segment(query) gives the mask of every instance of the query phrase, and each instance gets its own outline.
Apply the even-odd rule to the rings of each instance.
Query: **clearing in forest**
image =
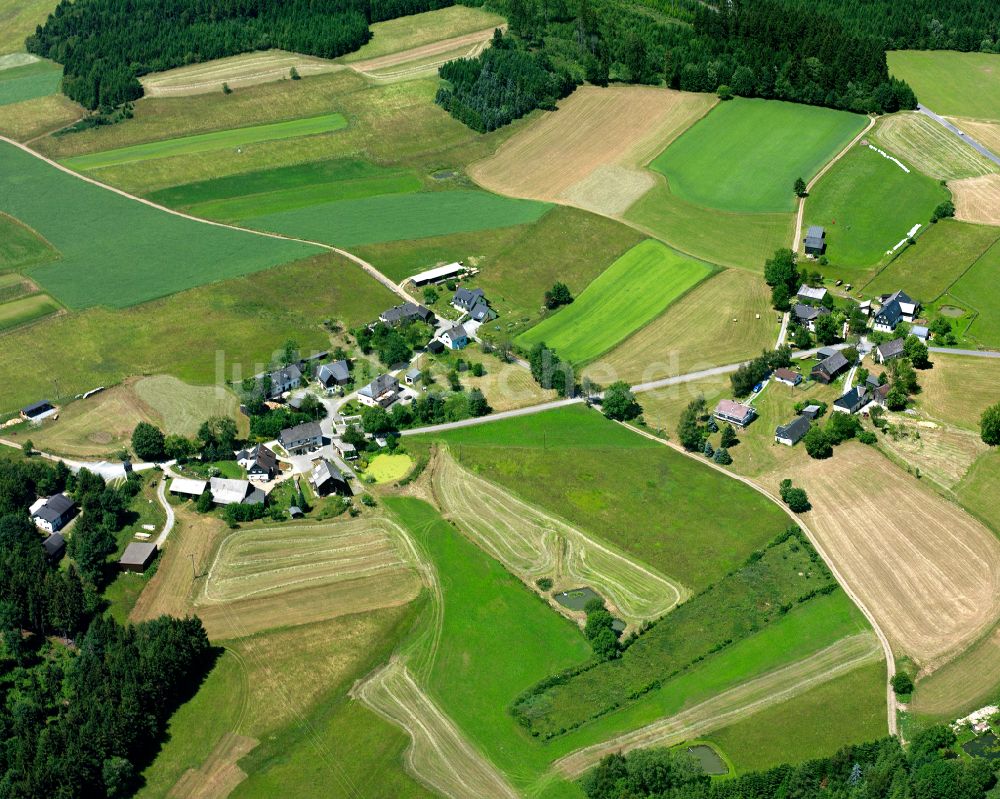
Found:
[[[860,115],[818,107],[770,100],[738,98],[721,104],[677,139],[650,164],[650,168],[666,176],[672,193],[681,199],[699,206],[739,213],[790,212],[795,207],[794,182],[799,176],[807,182],[864,127],[865,119]]]
[[[886,458],[867,446],[848,443],[829,460],[801,459],[789,475],[807,491],[813,507],[809,524],[829,558],[871,611],[893,644],[927,670],[938,667],[975,640],[1000,617],[1000,542],[982,524],[920,483],[916,478],[890,465]]]
[[[1000,119],[1000,55],[976,52],[934,51],[891,51],[886,54],[891,75],[906,81],[912,87],[921,103],[940,115]]]
[[[949,187],[953,193],[957,219],[969,222],[1000,226],[1000,174],[990,174],[982,176],[949,182]]]
[[[660,242],[651,239],[640,243],[621,256],[570,304],[519,336],[516,343],[526,348],[541,342],[552,348],[564,359],[575,364],[586,363],[615,346],[658,316],[672,304],[713,272],[713,267],[679,254]]]
[[[543,114],[501,146],[494,155],[469,167],[469,174],[481,185],[504,194],[569,203],[604,214],[621,214],[653,185],[653,177],[640,168],[656,153],[710,109],[717,99],[709,95],[686,93],[657,88],[633,86],[598,87],[585,85],[560,102],[557,112]]]
[[[883,117],[872,133],[873,140],[885,149],[897,155],[906,162],[933,178],[950,180],[980,176],[999,171],[1000,167],[988,159],[937,122],[918,112],[901,112],[896,114]]]
[[[436,460],[433,477],[434,492],[445,516],[452,520],[482,548],[531,586],[537,578],[549,577],[556,591],[590,586],[609,601],[627,622],[634,624],[656,619],[669,611],[689,594],[685,588],[646,566],[598,541],[558,518],[520,500],[508,492],[465,469],[456,462],[446,448],[442,447]],[[488,514],[481,513],[484,503],[491,509]]]
[[[391,82],[432,76],[436,76],[439,67],[448,61],[477,55],[488,45],[494,34],[495,26],[451,38],[445,39],[404,51],[392,53],[363,60],[355,60],[348,63],[349,67],[365,77],[381,82]]]

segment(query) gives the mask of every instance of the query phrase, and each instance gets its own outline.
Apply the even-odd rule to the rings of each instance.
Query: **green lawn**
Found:
[[[31,296],[19,298],[0,304],[0,331],[18,326],[42,318],[58,311],[60,306],[45,294],[37,294]]]
[[[341,113],[331,113],[323,115],[267,124],[236,128],[150,142],[69,158],[64,163],[73,170],[82,171],[172,156],[193,154],[222,149],[233,149],[265,141],[280,140],[333,132],[347,128],[347,119]]]
[[[633,205],[625,214],[626,219],[684,253],[724,266],[762,271],[765,262],[778,248],[790,246],[795,217],[789,213],[752,214],[724,212],[705,208],[685,201],[672,194],[663,178],[658,177],[656,185]]]
[[[919,237],[916,246],[911,246],[862,289],[866,295],[889,293],[902,288],[911,296],[927,304],[937,299],[1000,238],[1000,228],[970,224],[953,220],[942,220]]]
[[[454,456],[466,466],[530,502],[550,511],[670,576],[696,592],[717,581],[787,527],[787,516],[775,505],[745,485],[608,420],[595,411],[580,407],[569,408],[452,431],[437,437],[447,441]]]
[[[792,211],[795,206],[793,183],[800,176],[807,182],[864,127],[865,119],[859,115],[813,106],[766,100],[737,98],[717,105],[711,112],[686,131],[649,165],[667,177],[671,192],[683,200],[701,206],[734,212],[773,212]]]
[[[989,348],[1000,348],[1000,293],[997,289],[1000,278],[1000,242],[993,244],[950,289],[948,293],[963,303],[975,309],[978,313],[968,331],[968,336],[977,341],[981,346]]]
[[[851,280],[862,270],[875,265],[902,239],[915,224],[928,225],[933,210],[941,202],[950,198],[950,193],[936,181],[915,171],[905,172],[896,164],[867,147],[858,145],[827,172],[813,189],[805,204],[804,226],[821,225],[826,231],[828,266],[824,270],[826,275]]]
[[[506,710],[517,694],[545,677],[587,660],[591,651],[577,627],[539,601],[519,581],[449,524],[428,504],[412,498],[386,498],[385,505],[399,517],[434,564],[441,586],[443,603],[442,627],[426,687],[459,728],[518,786],[533,783],[547,768],[549,757],[538,741],[531,738]]]
[[[981,53],[965,53],[950,51],[889,51],[886,56],[891,74],[908,82],[915,92],[920,102],[939,114],[1000,120],[1000,55]]]
[[[122,308],[206,283],[263,270],[317,253],[316,247],[239,232],[186,220],[157,210],[71,176],[13,146],[0,144],[0,173],[5,176],[4,190],[0,188],[0,210],[27,224],[63,254],[61,260],[33,268],[30,276],[66,305],[77,309],[100,305]]]
[[[58,91],[62,76],[62,67],[47,60],[33,63],[0,71],[0,106],[7,105],[50,95]]]
[[[526,224],[538,220],[551,206],[541,202],[510,199],[481,191],[457,190],[388,195],[320,204],[301,209],[246,219],[245,224],[255,228],[347,247],[364,244],[413,239]]]
[[[46,242],[31,230],[9,216],[0,213],[0,270],[20,269],[40,264],[58,257],[58,253]]]
[[[561,357],[575,364],[586,363],[612,348],[660,314],[672,303],[712,273],[713,267],[680,255],[658,241],[647,240],[635,246],[619,258],[581,293],[572,304],[555,313],[518,337],[517,343],[526,348],[542,342],[555,349]]]

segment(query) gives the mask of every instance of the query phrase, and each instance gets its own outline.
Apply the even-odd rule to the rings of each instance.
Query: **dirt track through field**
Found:
[[[874,614],[896,648],[912,657],[928,673],[977,639],[1000,615],[1000,543],[982,524],[923,485],[917,479],[888,464],[879,453],[862,445],[846,444],[831,459],[806,461],[790,475],[807,491],[814,509],[807,515],[810,526],[834,564]]]
[[[515,799],[519,796],[503,776],[463,735],[455,724],[417,684],[403,663],[395,659],[352,687],[351,695],[387,720],[403,728],[412,740],[406,755],[406,764],[411,773],[433,790],[451,799]]]
[[[463,468],[442,446],[433,471],[434,492],[445,516],[454,520],[479,546],[531,586],[537,577],[550,576],[558,587],[574,588],[588,585],[608,600],[626,621],[634,624],[659,618],[690,594],[685,588],[647,566],[611,549],[569,524],[519,499],[503,489]]]
[[[363,75],[383,79],[404,76],[408,71],[404,69],[386,72],[392,68],[407,64],[418,60],[424,62],[418,69],[425,70],[434,68],[455,56],[456,52],[466,48],[466,52],[470,54],[477,52],[492,38],[494,31],[493,27],[435,42],[418,47],[365,60],[348,63],[349,67]],[[434,60],[434,56],[440,56],[441,60]]]
[[[993,225],[1000,225],[1000,174],[990,174],[978,177],[949,181],[948,186],[953,193],[957,219],[974,223]]]
[[[877,638],[868,632],[844,638],[805,659],[773,671],[723,692],[677,714],[604,742],[571,753],[554,762],[554,768],[570,779],[576,779],[606,756],[616,752],[625,752],[641,747],[670,746],[699,737],[711,731],[736,722],[765,708],[791,699],[864,665],[881,660],[882,652]]]
[[[230,732],[223,735],[204,763],[197,769],[188,769],[171,789],[167,795],[168,799],[225,799],[248,776],[237,764],[240,759],[251,751],[259,742],[255,739]]]

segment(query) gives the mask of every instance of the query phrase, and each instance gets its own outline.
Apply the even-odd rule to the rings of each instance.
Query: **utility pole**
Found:
[[[197,574],[194,557],[194,553],[189,553],[189,557],[191,562],[193,579],[197,579]]]

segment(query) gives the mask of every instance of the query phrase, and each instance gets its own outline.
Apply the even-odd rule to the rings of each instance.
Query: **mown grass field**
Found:
[[[62,402],[97,385],[113,385],[134,374],[169,374],[196,385],[213,385],[221,374],[224,379],[238,379],[263,370],[291,337],[307,352],[329,348],[329,335],[320,327],[323,319],[334,318],[349,328],[369,321],[397,301],[394,295],[352,263],[328,254],[257,274],[191,290],[134,308],[115,311],[99,308],[59,316],[23,331],[12,331],[4,337],[5,356],[0,361],[0,376],[6,388],[0,395],[0,411],[12,410],[43,397]],[[294,303],[287,302],[289,286],[308,286],[310,290],[299,292]],[[49,371],[36,368],[43,361],[59,377],[58,392],[54,390]]]
[[[698,206],[680,199],[671,192],[664,178],[658,177],[656,184],[623,215],[625,219],[682,252],[723,266],[762,271],[765,261],[772,256],[776,249],[789,246],[794,224],[794,216],[789,213],[752,214],[723,212]]]
[[[10,216],[0,213],[0,270],[14,270],[26,268],[58,258],[58,253],[34,232]]]
[[[557,351],[561,357],[575,364],[588,362],[615,346],[666,310],[675,301],[712,273],[711,266],[680,255],[656,240],[647,240],[632,248],[618,259],[566,307],[519,336],[516,342],[524,348],[543,342]]]
[[[76,309],[99,305],[122,308],[209,282],[244,275],[315,254],[316,247],[205,225],[164,213],[73,177],[10,144],[0,145],[0,169],[6,177],[5,191],[0,192],[0,210],[28,225],[62,253],[62,259],[33,268],[30,276],[61,302]]]
[[[1000,294],[996,289],[1000,275],[1000,244],[994,243],[949,290],[949,294],[959,300],[961,304],[974,308],[978,313],[968,330],[968,336],[974,339],[980,346],[990,348],[1000,348]]]
[[[864,127],[864,118],[859,115],[812,106],[765,100],[738,98],[719,105],[684,133],[650,164],[650,168],[667,176],[672,194],[695,205],[733,212],[755,213],[792,211],[796,202],[792,186],[797,177],[807,181]]]
[[[952,220],[942,220],[928,229],[919,238],[916,245],[908,248],[862,289],[866,295],[889,293],[902,288],[911,296],[927,304],[938,298],[1000,238],[1000,228],[965,223]]]
[[[776,314],[771,307],[769,291],[760,277],[744,270],[728,269],[701,283],[675,302],[663,313],[615,347],[587,365],[584,373],[602,385],[621,379],[632,385],[736,362],[753,356],[774,345],[779,327]],[[680,397],[694,398],[686,384],[657,390],[651,393],[659,398]],[[645,392],[639,400],[645,408],[652,396]]]
[[[950,180],[974,177],[996,172],[998,166],[942,126],[925,115],[915,112],[902,112],[883,117],[872,131],[872,139],[886,150],[892,152],[930,177]]]
[[[0,331],[11,329],[43,318],[60,310],[61,306],[46,294],[38,294],[13,300],[0,304]]]
[[[609,422],[592,410],[575,407],[449,432],[441,436],[460,463],[534,505],[539,506],[603,540],[696,591],[716,581],[785,528],[787,517],[775,506],[750,489],[660,445]]]
[[[64,161],[65,165],[77,171],[86,171],[138,161],[207,152],[222,149],[236,149],[255,143],[336,132],[347,127],[347,120],[342,114],[335,112],[324,115],[219,131],[152,142],[70,158]]]
[[[994,119],[1000,119],[1000,56],[983,53],[964,53],[949,51],[889,51],[886,56],[891,74],[908,82],[922,103],[939,114]]]
[[[937,204],[950,198],[949,192],[936,181],[915,171],[906,173],[897,165],[870,149],[859,144],[832,167],[815,186],[805,204],[804,227],[821,224],[826,231],[828,265],[824,274],[849,281],[876,264],[900,241],[915,224],[927,225]]]
[[[0,70],[0,106],[5,106],[50,95],[58,91],[62,76],[62,67],[49,61],[38,61],[23,66]]]
[[[61,93],[57,93],[5,106],[3,114],[0,118],[0,133],[18,141],[28,141],[70,124],[81,118],[84,114],[83,108]]]
[[[995,500],[1000,487],[1000,454],[994,449],[977,459],[956,489],[959,501],[968,509],[991,528],[996,535],[1000,536],[1000,509]]]
[[[414,239],[518,225],[536,221],[551,207],[547,204],[531,201],[510,199],[480,191],[457,190],[386,195],[321,204],[286,212],[248,218],[244,223],[257,229],[348,247],[365,244]]]
[[[42,24],[54,8],[54,4],[49,0],[4,0],[0,5],[0,55],[8,53],[24,52],[24,39],[33,33],[37,25]]]

